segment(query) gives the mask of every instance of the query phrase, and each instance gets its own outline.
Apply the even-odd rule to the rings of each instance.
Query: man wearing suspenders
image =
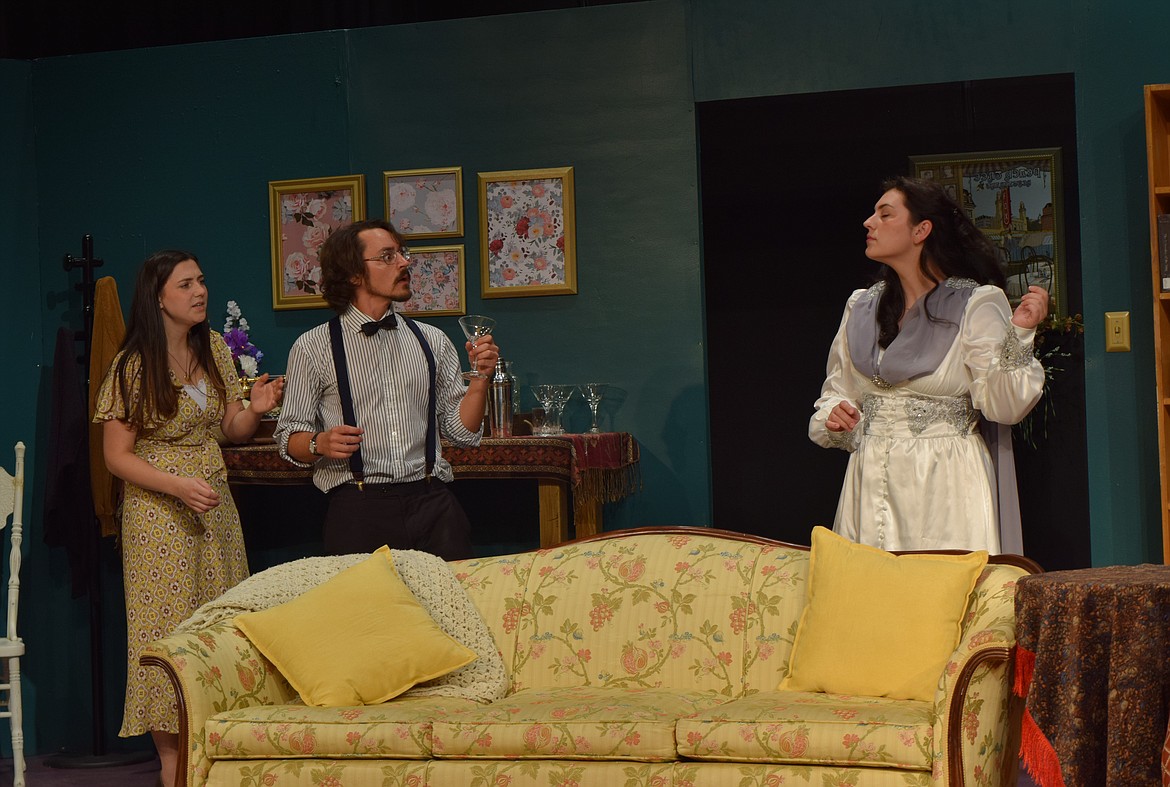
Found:
[[[285,395],[275,436],[281,455],[297,465],[313,468],[313,483],[329,496],[323,536],[327,553],[371,552],[384,544],[400,549],[420,549],[450,560],[471,557],[470,527],[464,511],[446,485],[453,479],[450,466],[441,456],[439,435],[458,445],[479,444],[488,386],[486,377],[463,382],[459,355],[441,330],[394,314],[392,304],[410,299],[409,255],[398,232],[384,220],[366,220],[336,230],[321,247],[322,291],[337,316],[300,336],[291,348],[287,365]],[[490,335],[465,345],[472,367],[489,375],[500,353]]]

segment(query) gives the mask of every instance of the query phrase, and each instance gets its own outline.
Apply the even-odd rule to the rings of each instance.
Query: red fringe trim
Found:
[[[1025,710],[1022,722],[1021,739],[1021,757],[1028,772],[1039,787],[1066,787],[1057,755],[1051,744],[1037,725],[1030,712]]]
[[[1015,658],[1015,673],[1013,691],[1017,697],[1025,698],[1032,681],[1036,657],[1034,652],[1016,645]]]

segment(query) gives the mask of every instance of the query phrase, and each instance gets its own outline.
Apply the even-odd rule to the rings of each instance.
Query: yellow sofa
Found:
[[[374,787],[442,785],[510,786],[726,785],[977,786],[1014,784],[1019,716],[1010,690],[1015,581],[1040,567],[1020,556],[994,556],[977,581],[956,647],[929,702],[779,690],[805,599],[809,548],[705,528],[645,528],[604,534],[545,550],[462,561],[450,565],[490,627],[512,683],[507,697],[487,705],[456,697],[401,697],[377,706],[309,707],[235,626],[227,622],[153,643],[141,659],[169,674],[179,697],[182,749],[179,783],[189,785]]]

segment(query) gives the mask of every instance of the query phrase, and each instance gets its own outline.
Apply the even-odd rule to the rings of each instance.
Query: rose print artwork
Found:
[[[320,247],[334,231],[364,217],[364,177],[359,175],[340,179],[323,179],[270,182],[270,201],[273,229],[273,305],[275,309],[290,308],[318,308],[326,305],[321,293]]]
[[[401,311],[410,316],[462,315],[466,313],[465,298],[464,245],[417,247],[411,251],[411,298],[402,304]]]
[[[480,173],[480,213],[484,236],[481,240],[483,263],[483,297],[504,297],[534,295],[570,294],[576,293],[575,238],[572,167],[553,170],[534,170],[506,173]]]
[[[462,204],[462,179],[460,166],[455,168],[391,171],[384,172],[386,218],[405,238],[430,238],[455,237],[463,235]]]
[[[286,195],[281,199],[281,218],[283,246],[286,254],[283,267],[283,295],[320,295],[320,265],[318,257],[320,248],[335,228],[353,222],[353,204],[352,193],[348,191],[327,191],[314,193],[297,193]]]

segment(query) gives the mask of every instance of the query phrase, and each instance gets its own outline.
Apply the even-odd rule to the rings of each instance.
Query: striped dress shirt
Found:
[[[395,330],[380,330],[371,336],[363,334],[360,326],[371,319],[352,305],[341,317],[342,333],[357,425],[365,430],[361,447],[365,480],[370,483],[405,483],[425,477],[426,429],[429,372],[425,357],[416,335],[400,321]],[[325,431],[344,422],[331,348],[328,324],[322,324],[301,335],[290,350],[282,405],[275,437],[281,456],[299,467],[313,467],[313,483],[324,492],[353,479],[348,460],[320,459],[310,466],[288,455],[288,439],[292,433]],[[417,324],[431,348],[436,362],[436,418],[440,435],[458,446],[478,446],[482,433],[468,431],[459,417],[459,405],[466,390],[457,353],[449,338],[437,328],[421,322]],[[436,445],[434,475],[446,483],[453,479],[451,467],[441,456],[441,447]]]

